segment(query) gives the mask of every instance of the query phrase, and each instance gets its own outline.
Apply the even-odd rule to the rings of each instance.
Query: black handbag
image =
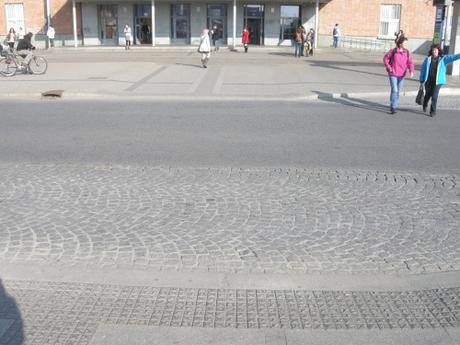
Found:
[[[417,103],[415,104],[421,105],[423,104],[424,98],[424,91],[423,84],[422,87],[421,85],[417,94],[415,102]]]

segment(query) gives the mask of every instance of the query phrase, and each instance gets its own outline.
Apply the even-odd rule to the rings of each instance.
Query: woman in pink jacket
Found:
[[[406,37],[400,36],[396,42],[396,48],[392,49],[387,53],[385,55],[383,61],[389,76],[391,89],[390,104],[390,113],[395,114],[399,98],[399,94],[402,88],[404,79],[408,69],[409,69],[411,78],[414,76],[414,64],[410,52],[405,47]]]

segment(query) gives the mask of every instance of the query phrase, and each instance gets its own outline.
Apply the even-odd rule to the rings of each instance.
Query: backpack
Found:
[[[338,32],[337,28],[334,28],[333,31],[333,36],[335,36],[339,33]]]

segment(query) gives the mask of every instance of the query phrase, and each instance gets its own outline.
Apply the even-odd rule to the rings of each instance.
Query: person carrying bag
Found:
[[[422,106],[425,113],[427,110],[428,103],[431,98],[430,115],[432,117],[436,116],[437,101],[441,87],[446,83],[446,65],[460,59],[460,54],[448,55],[444,55],[439,43],[431,46],[428,56],[425,58],[421,68],[420,79],[420,87],[425,89],[425,95]]]

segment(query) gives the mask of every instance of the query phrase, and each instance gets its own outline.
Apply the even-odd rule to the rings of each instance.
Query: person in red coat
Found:
[[[248,52],[248,48],[249,38],[250,34],[246,26],[243,30],[242,37],[242,43],[244,47],[246,53]]]

